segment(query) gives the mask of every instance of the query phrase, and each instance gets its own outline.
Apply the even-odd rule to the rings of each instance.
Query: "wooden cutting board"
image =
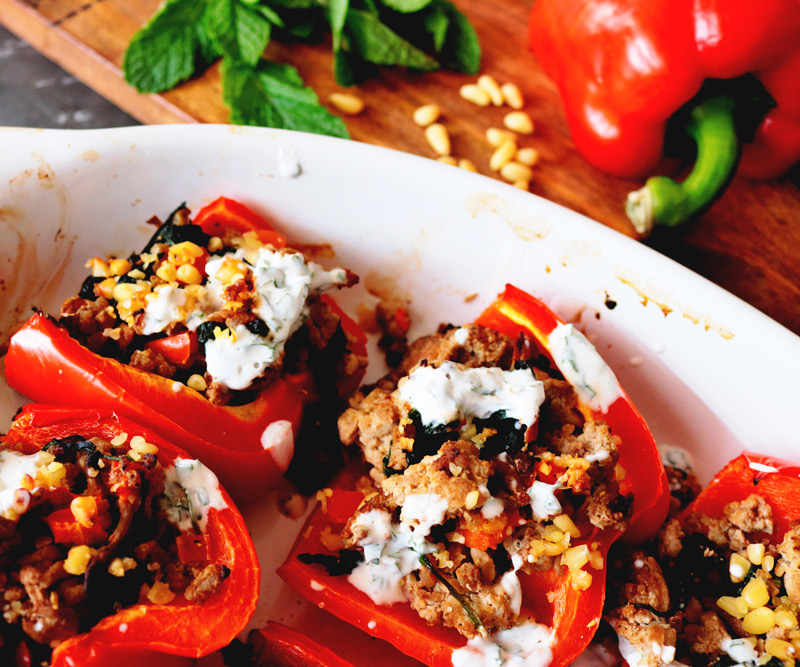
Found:
[[[654,234],[646,243],[736,294],[794,331],[800,334],[800,194],[796,182],[786,179],[770,183],[753,183],[737,178],[714,208],[689,227]],[[0,0],[0,22],[143,123],[227,122],[227,112],[221,102],[219,74],[216,68],[164,95],[140,95],[123,82],[119,69],[128,40],[156,9],[160,0]],[[536,147],[541,154],[531,191],[587,215],[623,233],[634,235],[621,207],[627,192],[640,186],[640,182],[615,179],[593,169],[573,150],[556,90],[526,48],[526,26],[531,0],[456,0],[476,28],[484,50],[483,71],[494,75],[500,81],[514,81],[524,90],[528,110],[536,124],[536,133],[520,143]],[[444,111],[443,120],[451,132],[454,156],[469,158],[483,174],[493,175],[487,164],[491,150],[483,137],[487,127],[500,126],[506,109],[477,107],[459,98],[459,87],[474,78],[447,72],[422,74],[385,70],[382,77],[367,82],[354,91],[368,103],[362,115],[346,118],[352,137],[361,141],[433,157],[421,131],[410,118],[413,110],[424,103],[437,102]],[[293,64],[324,101],[337,88],[331,73],[332,61],[328,44],[308,45],[272,43],[266,52],[269,59]]]

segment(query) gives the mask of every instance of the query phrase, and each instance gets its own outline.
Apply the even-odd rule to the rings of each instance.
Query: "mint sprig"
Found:
[[[344,121],[327,111],[294,67],[271,62],[262,56],[271,39],[307,40],[323,38],[330,31],[334,55],[333,70],[337,83],[348,87],[377,72],[377,66],[400,66],[428,72],[443,66],[466,73],[476,74],[480,65],[480,48],[474,29],[454,4],[445,0],[165,0],[150,20],[131,39],[123,59],[124,79],[141,92],[163,92],[180,84],[221,58],[223,98],[234,123],[303,130],[340,137],[349,137]]]

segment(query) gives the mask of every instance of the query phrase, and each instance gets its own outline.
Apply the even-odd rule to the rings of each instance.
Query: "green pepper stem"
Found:
[[[691,109],[686,130],[697,146],[697,156],[695,164],[689,175],[681,184],[665,176],[650,177],[642,189],[629,193],[626,203],[626,212],[639,235],[647,236],[655,225],[676,226],[700,212],[711,203],[724,189],[738,161],[739,153],[739,143],[734,122],[735,97],[728,94],[722,94],[701,101]]]

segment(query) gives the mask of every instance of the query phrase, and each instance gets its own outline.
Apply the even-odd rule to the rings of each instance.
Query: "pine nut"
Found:
[[[457,160],[453,157],[449,155],[447,155],[437,158],[437,161],[451,166],[457,166]]]
[[[329,95],[329,101],[335,108],[343,113],[350,115],[356,115],[362,112],[365,105],[363,100],[355,95],[344,93],[333,93]]]
[[[517,153],[516,161],[528,166],[533,166],[539,162],[539,153],[537,149],[530,147],[520,149]]]
[[[412,116],[415,123],[420,126],[426,127],[437,121],[441,115],[441,108],[436,104],[430,104],[421,106],[414,111]]]
[[[439,123],[434,123],[426,128],[425,132],[425,136],[430,146],[438,155],[443,156],[450,155],[451,151],[451,147],[449,134],[445,126]]]
[[[507,140],[498,147],[491,156],[489,164],[490,168],[494,171],[499,171],[508,163],[513,159],[517,151],[517,147],[514,141]]]
[[[524,105],[524,102],[522,94],[518,86],[512,83],[506,83],[501,86],[502,95],[509,106],[514,109],[522,109]]]
[[[488,142],[492,147],[496,148],[506,141],[516,141],[516,135],[512,132],[492,127],[491,127],[486,130],[486,137]]]
[[[508,129],[520,134],[528,135],[533,133],[534,129],[533,123],[529,115],[522,111],[514,111],[516,112],[511,112],[504,117],[504,124]]]
[[[478,171],[473,162],[468,159],[461,159],[458,163],[458,167],[465,170],[477,173]]]
[[[482,88],[474,84],[465,84],[459,90],[461,97],[479,106],[483,107],[488,106],[491,102],[489,94]]]
[[[477,85],[485,91],[489,96],[491,101],[494,106],[501,106],[504,101],[504,96],[496,80],[490,75],[483,75],[478,78]]]
[[[512,185],[517,188],[525,191],[529,191],[530,186],[530,182],[527,180],[522,179],[522,180],[513,181]]]
[[[530,168],[520,163],[512,161],[504,165],[500,170],[501,177],[512,183],[522,180],[530,181],[532,177],[532,172]]]

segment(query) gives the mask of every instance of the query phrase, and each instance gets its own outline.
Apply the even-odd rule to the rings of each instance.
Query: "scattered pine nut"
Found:
[[[490,159],[489,166],[494,171],[499,171],[508,163],[513,160],[517,152],[517,147],[516,142],[510,140],[506,140],[495,150]]]
[[[518,110],[523,108],[524,102],[521,91],[517,85],[512,83],[506,83],[501,86],[501,91],[506,103],[512,108]]]
[[[498,147],[507,140],[516,141],[516,135],[510,131],[492,127],[491,127],[486,130],[486,137],[488,142],[492,147],[496,148]]]
[[[458,163],[458,167],[465,170],[477,173],[478,171],[473,162],[468,159],[461,159]]]
[[[490,75],[482,75],[478,78],[477,85],[489,95],[491,101],[494,106],[501,106],[504,101],[504,96],[496,80]]]
[[[533,166],[539,162],[539,153],[537,149],[530,147],[519,149],[515,160],[527,166]]]
[[[447,155],[437,158],[437,161],[451,166],[457,166],[457,160],[453,157],[449,155]]]
[[[364,101],[360,98],[354,95],[346,93],[333,93],[329,95],[329,102],[339,111],[348,115],[356,115],[362,112],[365,106]]]
[[[530,181],[532,177],[532,172],[529,167],[518,162],[512,161],[504,165],[500,170],[500,175],[506,180],[512,183],[522,180]]]
[[[504,124],[508,129],[520,134],[528,135],[533,133],[534,129],[533,122],[528,114],[522,111],[515,111],[508,114],[504,117]]]
[[[437,121],[441,115],[441,108],[436,104],[429,104],[418,107],[414,112],[412,116],[415,123],[420,126],[426,127]]]
[[[529,191],[530,186],[530,182],[526,180],[522,179],[516,181],[511,184],[517,188],[525,191]]]
[[[491,99],[487,91],[475,84],[465,84],[459,90],[461,97],[479,106],[485,107],[491,103]]]
[[[451,144],[449,134],[445,126],[439,123],[434,123],[427,127],[425,131],[425,137],[432,149],[440,156],[448,156],[451,152]]]

